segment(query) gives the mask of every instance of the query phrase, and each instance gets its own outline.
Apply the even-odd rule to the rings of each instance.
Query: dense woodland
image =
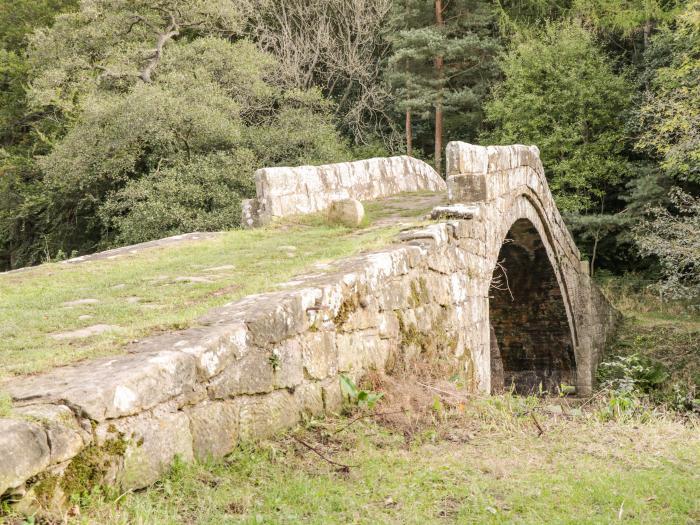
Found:
[[[700,0],[0,0],[0,269],[14,268],[187,231],[237,228],[241,200],[254,194],[253,173],[258,167],[328,162],[406,153],[425,159],[444,173],[443,146],[452,139],[484,144],[526,143],[538,145],[557,202],[594,271],[637,272],[661,280],[663,291],[677,296],[698,293],[700,273]]]

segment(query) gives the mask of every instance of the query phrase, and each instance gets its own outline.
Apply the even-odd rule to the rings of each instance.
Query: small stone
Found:
[[[85,314],[87,315],[82,315],[78,317],[78,320],[84,321],[82,320],[88,320],[94,318],[94,316]]]
[[[130,304],[136,304],[140,302],[141,300],[141,298],[136,296],[134,296],[126,298],[126,302]]]
[[[361,224],[364,217],[364,208],[361,202],[355,199],[343,199],[345,200],[333,201],[329,210],[329,221],[339,223],[349,227],[357,227]]]
[[[196,283],[208,283],[213,282],[209,278],[200,276],[180,276],[175,278],[175,282]]]
[[[234,265],[221,265],[223,266],[212,267],[204,269],[203,271],[207,272],[211,272],[213,273],[236,269]]]
[[[98,299],[90,298],[82,299],[61,303],[63,307],[72,307],[86,305],[91,305],[100,303]]]
[[[119,330],[118,326],[99,324],[84,328],[66,332],[51,334],[50,337],[56,340],[77,339],[90,337],[114,330]]]

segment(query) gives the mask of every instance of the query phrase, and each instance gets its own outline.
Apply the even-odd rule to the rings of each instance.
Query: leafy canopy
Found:
[[[632,86],[624,75],[616,74],[610,61],[597,46],[591,34],[575,22],[550,23],[542,33],[528,33],[515,43],[504,57],[502,64],[505,79],[494,91],[492,99],[486,105],[487,120],[492,129],[483,134],[482,141],[490,143],[525,143],[539,146],[547,175],[560,208],[565,211],[580,211],[588,209],[599,203],[609,189],[620,184],[630,176],[628,163],[622,153],[625,145],[624,121],[622,117],[631,106]]]
[[[31,107],[63,116],[67,132],[50,138],[54,147],[39,161],[47,191],[56,196],[48,209],[85,233],[80,245],[62,247],[64,251],[92,249],[115,242],[130,243],[194,229],[224,229],[239,225],[240,200],[254,193],[252,178],[255,169],[266,165],[334,161],[347,153],[333,126],[328,105],[316,90],[285,90],[273,82],[277,65],[274,59],[247,40],[235,38],[242,23],[233,3],[222,0],[170,0],[166,1],[84,0],[79,11],[59,16],[52,28],[38,31],[31,38],[29,60],[34,72],[29,95]]]
[[[687,8],[679,18],[675,30],[666,27],[654,40],[649,54],[653,54],[655,47],[671,49],[672,55],[669,64],[658,69],[647,98],[640,111],[641,125],[643,131],[637,145],[639,149],[648,151],[660,158],[662,167],[672,176],[681,181],[700,183],[700,1],[694,0],[688,4]]]

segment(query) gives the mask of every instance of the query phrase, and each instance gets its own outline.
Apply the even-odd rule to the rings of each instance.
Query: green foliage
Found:
[[[645,255],[652,255],[658,258],[664,279],[659,285],[660,289],[671,298],[685,297],[690,298],[700,298],[700,198],[695,198],[675,187],[670,194],[673,211],[659,206],[651,209],[649,217],[634,228],[635,241]]]
[[[375,406],[382,398],[385,394],[359,389],[351,378],[342,374],[340,376],[340,381],[341,389],[345,397],[352,405],[372,410]]]
[[[647,151],[661,159],[661,166],[673,177],[683,182],[700,183],[700,144],[698,140],[700,127],[700,1],[692,0],[677,20],[677,27],[664,29],[654,40],[649,52],[652,56],[660,46],[666,55],[670,54],[669,63],[656,70],[647,98],[641,108],[640,115],[642,132],[637,145],[641,150]]]
[[[56,13],[72,10],[78,5],[78,0],[12,0],[0,2],[0,49],[13,50],[18,50],[26,46],[26,36],[36,28],[50,25]]]
[[[156,170],[139,179],[129,181],[124,187],[110,195],[100,209],[100,215],[109,228],[117,232],[115,241],[120,244],[132,244],[184,232],[224,230],[239,222],[241,214],[240,200],[254,193],[254,181],[252,175],[255,168],[255,158],[249,150],[239,149],[229,153],[219,152],[206,155],[197,155],[187,160],[183,159],[167,168]]]
[[[548,25],[544,32],[525,35],[503,58],[504,82],[496,88],[486,107],[487,118],[493,129],[482,136],[482,140],[491,143],[520,143],[537,144],[540,148],[545,171],[558,204],[563,211],[588,211],[604,198],[607,192],[625,182],[630,177],[630,165],[622,153],[625,143],[624,121],[619,117],[631,108],[632,86],[626,77],[615,73],[610,61],[599,49],[590,33],[576,23],[565,22]]]
[[[0,55],[0,82],[3,71],[20,69],[26,80],[11,85],[23,90],[28,83],[27,99],[0,109],[0,119],[21,124],[20,113],[36,115],[31,131],[43,146],[32,153],[39,156],[38,167],[22,167],[21,156],[6,156],[3,168],[11,175],[0,182],[0,201],[8,205],[0,215],[0,224],[8,227],[0,236],[0,255],[10,267],[52,258],[58,253],[87,252],[116,243],[143,241],[185,231],[233,228],[240,223],[240,199],[254,195],[253,174],[256,168],[273,165],[332,162],[349,155],[333,124],[330,105],[317,90],[282,90],[274,81],[277,63],[247,40],[235,39],[242,26],[241,12],[232,3],[222,0],[169,0],[158,5],[145,1],[85,0],[76,12],[60,15],[52,28],[37,30],[30,39],[26,63],[9,54]],[[17,134],[5,125],[8,134]]]
[[[657,388],[670,376],[662,364],[636,354],[625,356],[617,356],[600,364],[598,368],[598,378],[602,387],[611,389],[620,392],[629,392],[638,391],[644,393],[648,393]]]
[[[444,27],[435,26],[435,9],[433,3],[413,0],[403,0],[396,3],[396,31],[391,37],[393,52],[388,61],[387,80],[394,90],[397,109],[402,112],[409,110],[425,121],[416,126],[416,143],[427,156],[432,146],[434,125],[429,119],[439,98],[445,112],[444,131],[446,140],[469,140],[475,136],[483,118],[483,103],[499,73],[496,57],[501,47],[494,31],[498,14],[492,3],[484,0],[461,0],[444,3]],[[444,73],[441,78],[435,72],[435,58],[441,56],[444,62]]]
[[[683,0],[573,0],[573,10],[577,16],[593,27],[602,31],[618,32],[627,37],[633,37],[637,34],[647,32],[646,37],[648,38],[651,30],[655,24],[671,20],[676,12],[678,5],[682,5]]]

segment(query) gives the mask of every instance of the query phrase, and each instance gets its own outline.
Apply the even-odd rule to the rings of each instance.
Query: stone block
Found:
[[[325,412],[337,413],[342,408],[343,402],[342,390],[341,390],[339,377],[335,376],[327,379],[321,382],[322,393]]]
[[[8,489],[18,487],[28,479],[42,471],[50,464],[50,449],[46,433],[40,424],[1,417],[0,422],[0,496]]]
[[[167,471],[176,455],[186,462],[193,460],[192,440],[189,419],[185,413],[180,411],[171,412],[167,409],[156,409],[138,415],[101,423],[95,430],[98,446],[118,440],[125,444],[122,467],[118,473],[116,481],[123,490],[143,488],[155,482],[161,475]]]
[[[486,175],[480,174],[461,174],[449,176],[447,180],[448,188],[448,199],[450,203],[474,203],[489,200],[490,193]]]
[[[63,462],[76,456],[84,446],[90,443],[92,438],[91,433],[87,431],[75,417],[73,411],[63,405],[53,405],[41,404],[21,407],[14,410],[15,414],[34,420],[43,426],[47,436],[50,450],[50,463],[55,464]],[[87,421],[85,426],[89,427]]]
[[[211,380],[207,388],[210,397],[216,399],[222,399],[242,394],[253,394],[271,392],[275,386],[275,371],[272,364],[275,362],[273,350],[269,349],[253,348],[241,359],[229,365],[222,373]]]
[[[285,341],[273,349],[272,354],[276,357],[273,359],[274,379],[275,388],[293,388],[300,384],[304,380],[302,348],[298,336]]]
[[[299,407],[293,395],[285,390],[281,390],[267,394],[255,396],[241,396],[235,399],[239,411],[240,433],[241,439],[250,440],[267,438],[284,429],[290,428],[299,422]]]
[[[190,422],[190,429],[193,441],[193,452],[195,457],[200,460],[205,460],[209,458],[220,458],[232,452],[238,443],[239,423],[238,404],[233,401],[208,401],[186,409]]]
[[[324,379],[330,375],[334,375],[337,371],[337,359],[336,336],[334,332],[328,331],[314,332],[305,335],[301,340],[302,362],[304,369],[306,375],[310,378],[319,380]]]
[[[298,386],[294,391],[294,397],[300,411],[305,414],[315,416],[323,414],[324,410],[324,403],[323,388],[321,382],[307,382]]]
[[[258,346],[278,343],[287,338],[300,333],[306,329],[309,325],[305,306],[302,300],[302,296],[288,293],[284,294],[278,293],[274,294],[266,294],[259,297],[257,308],[251,313],[251,317],[246,320],[251,341]]]
[[[360,226],[364,218],[365,214],[364,208],[361,202],[355,199],[345,199],[332,202],[328,212],[329,221],[333,223],[338,223],[348,227],[356,227]]]
[[[55,402],[64,402],[82,411],[85,416],[96,421],[120,417],[139,413],[167,400],[193,390],[196,380],[195,357],[181,352],[164,350],[159,352],[133,354],[94,360],[67,367],[62,367],[41,375],[28,377],[7,385],[6,390],[20,406],[25,401],[50,403]]]

